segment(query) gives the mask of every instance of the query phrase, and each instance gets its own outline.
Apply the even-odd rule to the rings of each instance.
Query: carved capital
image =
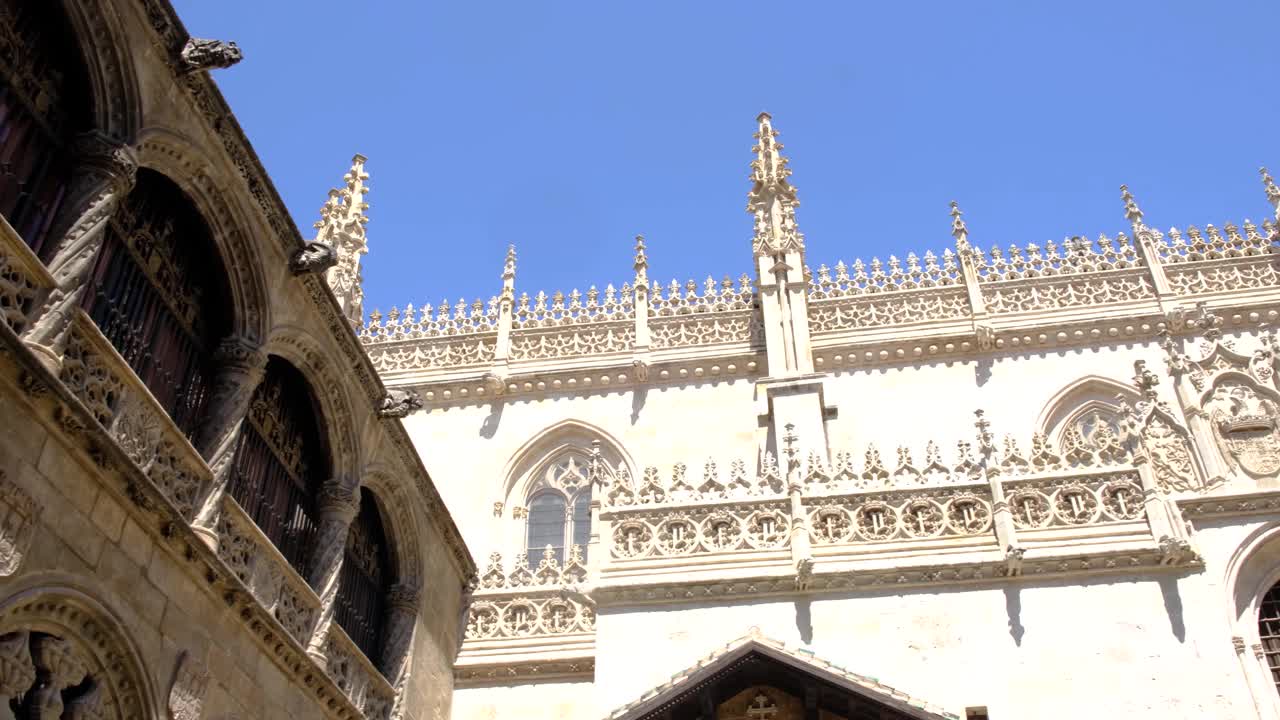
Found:
[[[36,675],[29,647],[29,634],[24,630],[0,637],[0,700],[17,696],[26,691],[34,683]]]
[[[241,336],[230,336],[221,341],[215,351],[213,357],[215,366],[241,371],[247,374],[265,369],[268,358],[267,354],[261,351],[260,344],[248,338]]]
[[[111,184],[113,191],[120,196],[126,195],[135,183],[138,164],[136,153],[131,147],[97,130],[78,134],[73,142],[72,151],[79,164],[82,173],[104,179]]]
[[[356,494],[334,481],[326,484],[318,491],[316,499],[316,506],[319,514],[323,517],[331,517],[337,519],[345,519],[348,524],[358,511],[358,504]]]
[[[416,583],[403,582],[395,584],[388,590],[387,601],[389,610],[397,610],[409,613],[413,615],[417,615],[421,597],[421,593]]]

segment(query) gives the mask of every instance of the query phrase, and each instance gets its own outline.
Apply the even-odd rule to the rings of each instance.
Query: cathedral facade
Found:
[[[948,250],[839,261],[800,233],[797,193],[771,116],[757,117],[747,209],[755,225],[735,276],[664,283],[650,277],[644,238],[636,238],[634,265],[612,283],[552,294],[522,288],[513,247],[490,299],[365,314],[360,263],[368,251],[366,158],[357,156],[305,235],[294,223],[211,77],[242,58],[234,43],[191,37],[166,0],[0,0],[0,700],[0,718],[455,720],[982,720],[1012,718],[1280,718],[1280,189],[1264,170],[1259,197],[1240,201],[1271,219],[1160,230],[1125,187],[1116,206],[1120,233],[998,248],[983,242],[952,204]]]

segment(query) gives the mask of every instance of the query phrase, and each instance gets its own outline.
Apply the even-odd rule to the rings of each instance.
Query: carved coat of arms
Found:
[[[1219,440],[1224,455],[1253,477],[1272,476],[1280,471],[1280,435],[1277,431],[1277,420],[1280,416],[1276,403],[1242,382],[1226,381],[1217,385],[1205,407]]]

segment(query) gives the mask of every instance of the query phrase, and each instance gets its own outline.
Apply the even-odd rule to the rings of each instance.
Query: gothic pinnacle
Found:
[[[503,274],[502,276],[504,280],[514,280],[516,269],[516,249],[514,244],[509,244],[505,258]]]
[[[637,286],[647,283],[647,270],[648,266],[645,240],[643,235],[637,234],[635,237],[635,256],[633,265],[635,272],[635,282]]]
[[[1265,191],[1269,202],[1275,210],[1277,220],[1280,220],[1280,187],[1278,187],[1266,167],[1260,167],[1260,172]]]
[[[780,154],[784,146],[776,141],[778,133],[772,126],[771,116],[765,111],[757,116],[758,129],[755,135],[756,143],[752,150],[756,157],[751,164],[751,178],[753,185],[748,195],[747,211],[755,217],[753,248],[756,255],[777,254],[803,250],[803,236],[797,229],[794,210],[799,204],[795,188],[787,181],[792,172],[788,167],[788,160]]]
[[[967,245],[967,226],[962,217],[963,214],[959,207],[957,201],[950,201],[950,215],[952,218],[952,234],[959,246],[963,246]]]
[[[1134,197],[1130,192],[1127,186],[1122,184],[1120,187],[1123,201],[1125,205],[1125,215],[1128,220],[1135,225],[1141,225],[1143,220],[1143,213],[1138,206]]]

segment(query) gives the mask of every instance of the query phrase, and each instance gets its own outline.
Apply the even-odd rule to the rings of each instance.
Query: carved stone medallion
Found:
[[[1226,381],[1217,385],[1205,407],[1217,434],[1224,454],[1248,474],[1254,476],[1272,476],[1280,471],[1280,435],[1277,431],[1277,403],[1259,394],[1254,388],[1240,382]]]

